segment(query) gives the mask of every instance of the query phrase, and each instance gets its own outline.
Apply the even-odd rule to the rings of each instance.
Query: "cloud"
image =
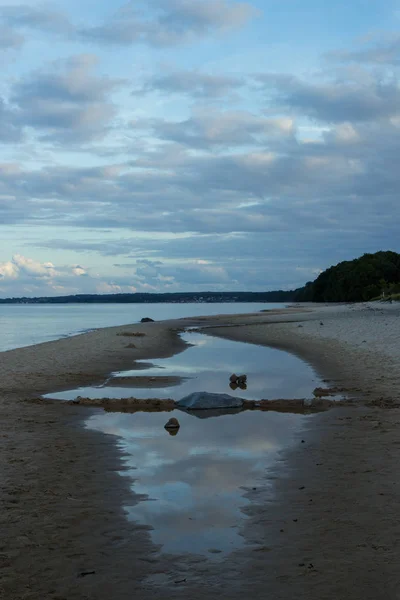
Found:
[[[153,134],[159,139],[182,144],[191,148],[209,149],[216,146],[224,147],[248,145],[252,146],[263,144],[272,136],[282,137],[293,134],[295,128],[292,118],[268,118],[250,113],[246,111],[216,111],[210,110],[196,110],[191,117],[183,121],[149,120],[136,121],[132,126],[137,129],[150,128]]]
[[[0,6],[0,20],[6,23],[11,27],[18,28],[39,29],[37,30],[46,31],[50,33],[59,32],[71,32],[72,26],[67,17],[58,11],[53,9],[48,6],[38,6],[26,4],[22,4],[13,5],[10,3],[7,5]]]
[[[396,79],[384,79],[378,76],[366,82],[355,80],[337,80],[320,83],[313,83],[302,80],[295,76],[283,74],[261,74],[256,78],[263,86],[265,91],[277,105],[283,106],[300,114],[330,123],[335,122],[352,121],[356,122],[373,120],[397,114],[400,101],[400,90]]]
[[[0,24],[0,50],[11,49],[18,49],[23,45],[24,41],[24,37],[12,28]]]
[[[400,36],[397,34],[391,34],[386,36],[382,36],[384,39],[376,43],[363,48],[359,50],[346,51],[344,50],[337,51],[327,54],[327,58],[332,61],[350,62],[380,65],[391,65],[398,66],[400,63]]]
[[[10,261],[0,262],[0,291],[2,296],[28,296],[41,295],[49,296],[82,293],[115,293],[136,291],[130,280],[122,280],[120,285],[96,274],[91,275],[88,270],[80,265],[60,265],[56,266],[51,262],[42,262],[16,253]]]
[[[244,25],[257,13],[250,3],[224,0],[157,0],[158,1],[141,3],[142,11],[131,3],[126,4],[107,22],[97,26],[87,27],[80,30],[80,34],[83,39],[103,43],[121,45],[129,45],[135,43],[142,43],[160,47],[169,46],[190,42],[208,35],[231,30]]]
[[[13,111],[11,107],[6,103],[4,99],[0,97],[0,143],[11,143],[18,142],[22,140],[22,129],[15,122],[15,116]]]
[[[218,74],[210,74],[195,70],[184,70],[172,72],[156,74],[151,78],[140,88],[134,90],[133,95],[150,93],[152,92],[187,95],[197,99],[216,99],[225,97],[231,95],[244,85],[244,80],[239,77],[235,77]]]
[[[32,259],[16,254],[13,258],[13,263],[16,269],[20,273],[22,273],[40,278],[53,278],[57,273],[54,266],[51,262],[41,263]]]
[[[10,99],[14,109],[11,118],[15,126],[32,128],[43,139],[55,142],[65,142],[86,141],[103,138],[117,110],[108,97],[123,81],[98,75],[93,72],[98,62],[97,56],[90,54],[81,54],[66,60],[55,61],[48,70],[40,70],[18,82],[12,87]]]

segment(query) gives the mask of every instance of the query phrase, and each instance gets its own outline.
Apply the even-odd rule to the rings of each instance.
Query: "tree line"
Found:
[[[392,251],[381,251],[371,254],[367,254],[350,261],[344,261],[323,271],[314,282],[309,282],[303,287],[294,291],[294,300],[301,302],[357,302],[390,297],[400,294],[400,254]]]

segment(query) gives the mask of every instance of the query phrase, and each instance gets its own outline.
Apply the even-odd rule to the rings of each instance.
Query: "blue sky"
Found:
[[[143,291],[290,289],[302,285],[332,263],[384,248],[399,251],[399,175],[400,93],[398,75],[400,60],[400,2],[392,0],[324,3],[319,0],[142,0],[127,3],[93,0],[45,2],[0,0],[0,51],[2,63],[0,86],[0,297]]]

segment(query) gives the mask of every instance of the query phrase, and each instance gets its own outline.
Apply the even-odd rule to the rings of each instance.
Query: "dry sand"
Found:
[[[124,600],[130,598],[257,599],[400,599],[400,526],[397,513],[400,500],[399,453],[400,308],[396,305],[359,305],[355,307],[303,307],[283,313],[213,317],[111,328],[0,354],[0,510],[2,530],[0,545],[0,598],[6,600]],[[94,409],[37,400],[39,394],[79,385],[103,381],[110,371],[130,368],[135,360],[168,356],[186,348],[175,332],[183,327],[204,326],[209,334],[287,349],[311,363],[330,384],[344,387],[363,402],[360,406],[334,410],[314,416],[293,450],[283,453],[274,473],[268,472],[264,486],[248,493],[253,500],[243,532],[250,545],[219,562],[208,562],[203,557],[158,555],[145,528],[126,522],[121,505],[135,502],[127,477],[120,477],[121,456],[113,437],[85,430],[80,423]],[[116,335],[123,333],[146,333],[142,336]],[[134,340],[135,348],[126,348]]]

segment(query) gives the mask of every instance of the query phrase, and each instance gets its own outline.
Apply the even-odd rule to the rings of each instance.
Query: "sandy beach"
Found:
[[[398,469],[400,406],[399,386],[400,372],[400,304],[377,304],[299,307],[266,313],[196,318],[109,328],[0,354],[0,458],[2,478],[0,493],[2,537],[0,544],[0,598],[7,600],[64,600],[154,598],[232,599],[248,597],[282,599],[400,599],[398,504],[400,500]],[[208,563],[201,557],[157,554],[146,528],[127,521],[121,506],[135,503],[128,477],[121,477],[122,457],[113,437],[87,430],[81,425],[93,408],[41,400],[41,394],[104,381],[112,371],[130,369],[137,359],[153,360],[186,350],[178,334],[183,328],[202,327],[203,333],[288,350],[311,364],[330,386],[344,387],[357,404],[315,415],[294,449],[283,453],[273,473],[268,472],[265,486],[249,493],[252,500],[243,534],[249,544],[222,562]]]

